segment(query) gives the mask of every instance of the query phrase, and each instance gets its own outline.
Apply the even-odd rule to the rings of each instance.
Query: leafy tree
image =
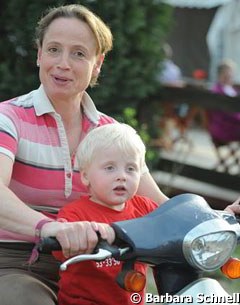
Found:
[[[6,0],[1,3],[0,19],[1,23],[2,37],[4,37],[0,42],[1,53],[0,58],[0,96],[1,100],[13,97],[34,89],[39,85],[38,72],[36,65],[36,56],[37,52],[35,48],[34,37],[35,26],[43,10],[50,5],[54,5],[57,1],[34,1],[22,0],[21,2],[13,0],[6,1]]]
[[[104,64],[100,80],[101,86],[92,90],[97,104],[106,107],[111,112],[121,112],[123,108],[131,106],[136,107],[139,101],[143,99],[159,87],[155,80],[156,73],[158,72],[158,66],[161,59],[161,45],[166,36],[170,26],[171,9],[165,5],[153,0],[134,0],[112,1],[93,1],[92,4],[96,10],[111,27],[114,37],[114,47],[111,53],[107,56],[105,66]]]

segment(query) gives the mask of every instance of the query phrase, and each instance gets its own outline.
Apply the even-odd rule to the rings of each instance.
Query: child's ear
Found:
[[[87,172],[84,170],[82,170],[81,173],[81,179],[83,184],[88,187],[89,186],[89,182]]]

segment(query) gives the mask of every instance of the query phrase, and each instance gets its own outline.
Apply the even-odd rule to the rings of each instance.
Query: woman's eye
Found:
[[[84,57],[84,53],[81,51],[75,51],[74,53],[73,51],[73,56],[77,58],[81,58]]]
[[[48,52],[52,54],[57,53],[58,52],[58,48],[54,47],[50,47],[52,48],[48,48]]]

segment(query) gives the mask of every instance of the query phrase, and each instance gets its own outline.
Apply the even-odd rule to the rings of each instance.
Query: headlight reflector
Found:
[[[236,236],[234,232],[228,231],[222,231],[203,235],[198,237],[193,240],[184,251],[186,258],[192,266],[197,267],[202,270],[211,271],[215,270],[219,268],[228,260],[236,245]]]

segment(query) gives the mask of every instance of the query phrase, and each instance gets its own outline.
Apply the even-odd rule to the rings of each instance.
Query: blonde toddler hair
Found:
[[[119,153],[124,153],[128,156],[134,153],[139,154],[140,158],[140,169],[143,169],[145,165],[145,158],[146,148],[141,138],[137,133],[135,129],[130,126],[126,124],[120,123],[112,123],[114,124],[109,124],[98,127],[89,132],[80,144],[77,153],[77,158],[80,170],[86,169],[91,163],[93,159],[97,157],[99,149],[103,149],[106,150],[111,147],[116,147],[119,149]]]

